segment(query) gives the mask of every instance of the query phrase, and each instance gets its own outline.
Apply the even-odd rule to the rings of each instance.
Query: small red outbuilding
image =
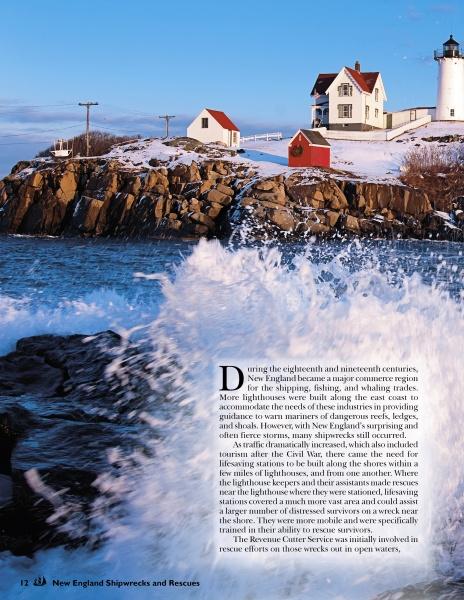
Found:
[[[294,136],[290,142],[288,148],[288,165],[291,167],[330,167],[330,145],[324,137],[319,132],[314,130],[300,129]]]

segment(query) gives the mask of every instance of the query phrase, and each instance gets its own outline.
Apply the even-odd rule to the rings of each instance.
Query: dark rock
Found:
[[[32,162],[23,160],[15,164],[11,170],[10,175],[14,175],[23,170],[31,165],[31,163]]]
[[[193,151],[197,152],[202,151],[206,151],[206,149],[202,143],[195,139],[187,137],[181,137],[163,142],[166,146],[179,147],[187,151]]]
[[[196,146],[200,143],[185,137],[164,142],[181,150],[194,148],[205,156],[188,164],[177,162],[171,165],[155,158],[149,161],[151,167],[129,168],[117,160],[106,158],[82,160],[68,160],[55,163],[20,163],[0,183],[0,232],[46,235],[118,236],[123,237],[173,237],[228,236],[234,228],[254,223],[247,231],[261,239],[264,235],[297,239],[309,229],[298,224],[306,224],[309,210],[330,212],[330,219],[317,221],[324,227],[311,227],[316,235],[338,235],[345,222],[354,226],[344,229],[352,235],[367,235],[415,237],[434,237],[457,240],[464,238],[464,217],[461,199],[453,200],[445,211],[451,214],[454,228],[432,213],[434,209],[445,210],[435,203],[433,207],[428,192],[408,185],[369,182],[348,175],[309,169],[296,172],[286,177],[260,178],[247,165],[228,162],[228,151],[217,148]],[[385,216],[385,223],[371,222],[377,213]],[[137,146],[132,145],[124,150],[134,150]],[[34,169],[23,172],[25,165]]]
[[[145,426],[136,416],[154,394],[146,381],[148,359],[135,347],[122,345],[120,336],[109,331],[91,336],[76,335],[66,336],[42,335],[19,340],[15,351],[0,359],[0,408],[11,416],[13,428],[19,438],[13,456],[14,505],[0,511],[0,551],[9,550],[15,554],[28,555],[41,548],[64,544],[74,546],[93,539],[90,519],[92,503],[99,492],[94,483],[98,473],[112,471],[105,455],[108,449],[118,447],[129,452],[136,448],[143,449],[141,435]],[[64,516],[55,520],[56,509],[41,491],[42,483],[60,493],[59,501],[65,509]],[[62,530],[63,519],[79,522],[79,529]],[[108,367],[117,358],[118,369],[108,371]]]

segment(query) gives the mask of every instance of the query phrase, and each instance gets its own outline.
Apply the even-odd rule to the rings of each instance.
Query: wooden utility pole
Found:
[[[90,107],[98,105],[98,102],[78,102],[79,106],[85,106],[86,108],[86,156],[88,157],[90,154],[90,143],[89,139],[90,123]]]
[[[166,129],[166,133],[165,137],[168,138],[169,136],[169,123],[170,119],[175,118],[175,115],[171,115],[165,114],[167,115],[160,115],[159,118],[161,119],[165,119]]]

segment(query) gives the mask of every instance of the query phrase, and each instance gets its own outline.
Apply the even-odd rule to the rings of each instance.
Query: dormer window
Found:
[[[342,83],[338,88],[338,90],[339,96],[352,96],[353,86],[348,83]]]

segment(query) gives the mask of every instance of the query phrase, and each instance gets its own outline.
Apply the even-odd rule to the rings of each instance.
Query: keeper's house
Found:
[[[230,147],[240,147],[240,132],[238,128],[224,112],[205,108],[201,112],[192,122],[187,128],[187,136],[204,143],[218,143]]]
[[[384,128],[384,103],[387,99],[380,72],[362,72],[360,64],[357,60],[354,69],[344,66],[339,73],[319,73],[311,92],[313,103],[311,107],[311,127],[325,127],[330,130],[343,130],[366,131]]]
[[[330,145],[324,137],[319,132],[314,130],[299,129],[288,145],[288,163],[289,167],[321,167],[330,168]]]

